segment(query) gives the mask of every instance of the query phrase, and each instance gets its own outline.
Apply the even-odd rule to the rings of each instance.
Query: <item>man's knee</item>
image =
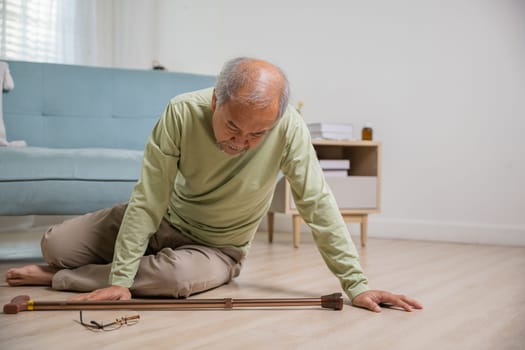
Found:
[[[168,281],[172,284],[168,284],[171,288],[171,295],[176,298],[185,298],[199,291],[194,291],[192,287],[192,283],[189,279],[179,278],[176,277]]]
[[[162,271],[158,276],[159,278],[158,283],[164,291],[163,293],[170,297],[179,298],[187,297],[203,290],[197,287],[202,284],[201,282],[196,280],[197,271],[189,266],[179,263],[175,263],[172,270],[166,271]]]
[[[136,277],[134,286],[132,288],[132,293],[138,296],[159,296],[180,298],[185,297],[214,288],[229,282],[234,274],[230,265],[218,260],[209,261],[206,257],[206,264],[203,260],[195,257],[202,257],[202,252],[191,249],[178,250],[176,251],[166,247],[154,256],[144,257],[145,261],[141,266]]]
[[[134,283],[131,289],[132,295],[140,297],[164,297],[183,298],[195,293],[191,279],[187,278],[185,273],[178,274],[178,272],[183,272],[174,265],[169,271],[157,271],[153,274],[146,273],[143,271],[139,270]]]
[[[61,224],[59,224],[49,228],[44,234],[40,242],[41,246],[41,251],[44,259],[49,265],[62,268],[66,268],[66,266],[63,266],[63,262],[61,258],[65,251],[64,246],[61,242],[60,235],[61,237],[60,228]]]
[[[110,262],[113,256],[114,245],[121,221],[126,208],[126,204],[121,204],[113,207],[86,214],[67,220],[48,229],[43,236],[41,242],[42,253],[45,260],[48,264],[61,268],[72,268],[88,264],[102,264]]]

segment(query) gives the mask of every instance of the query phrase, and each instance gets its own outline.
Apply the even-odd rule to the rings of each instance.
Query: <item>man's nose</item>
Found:
[[[238,147],[240,146],[244,147],[245,146],[249,146],[249,139],[247,135],[236,135],[231,140],[234,145]]]

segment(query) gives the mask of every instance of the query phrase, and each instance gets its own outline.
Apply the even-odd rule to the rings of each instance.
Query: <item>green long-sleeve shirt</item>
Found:
[[[147,248],[149,239],[157,231],[163,216],[182,233],[197,242],[214,247],[235,247],[247,253],[252,239],[260,222],[270,206],[278,173],[282,171],[290,183],[296,206],[306,223],[311,227],[315,241],[324,260],[329,268],[340,280],[343,288],[350,298],[368,289],[366,279],[358,261],[357,252],[338,209],[336,202],[325,180],[310,139],[310,134],[300,115],[291,106],[257,147],[235,157],[222,152],[216,143],[212,127],[212,114],[211,103],[213,90],[211,88],[177,96],[171,100],[153,130],[145,148],[141,176],[133,191],[117,239],[109,284],[130,287],[138,268],[139,260]]]

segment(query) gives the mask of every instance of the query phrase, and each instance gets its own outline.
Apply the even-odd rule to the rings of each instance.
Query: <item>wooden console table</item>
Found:
[[[325,177],[334,194],[343,218],[347,222],[360,223],[360,232],[361,246],[366,246],[367,236],[368,214],[380,213],[381,185],[381,143],[376,141],[348,141],[314,140],[313,144],[319,159],[350,159],[350,167],[347,177]],[[293,245],[298,249],[300,241],[300,226],[303,221],[294,204],[290,186],[286,179],[282,178],[277,184],[274,196],[268,215],[268,234],[269,242],[273,242],[274,222],[274,213],[292,214],[293,228]]]

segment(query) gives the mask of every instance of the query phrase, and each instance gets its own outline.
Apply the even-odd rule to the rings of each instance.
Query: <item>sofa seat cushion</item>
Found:
[[[0,148],[0,181],[23,181],[56,180],[60,179],[69,180],[97,180],[108,181],[121,180],[136,181],[140,173],[140,168],[142,157],[142,151],[118,149],[66,149],[27,147],[25,148]]]
[[[112,206],[117,203],[127,201],[140,174],[142,159],[142,151],[118,149],[56,149],[28,147],[26,148],[0,148],[0,215],[68,215],[81,214]]]

